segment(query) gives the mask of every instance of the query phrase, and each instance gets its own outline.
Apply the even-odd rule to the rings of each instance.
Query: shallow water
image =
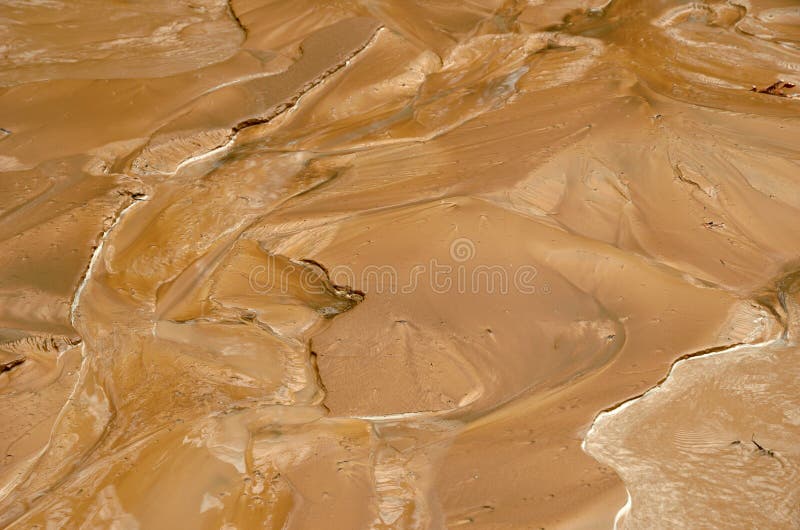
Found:
[[[799,523],[796,312],[799,218],[800,10],[794,1],[597,1],[499,2],[201,0],[192,2],[47,1],[0,5],[0,269],[0,445],[0,523],[3,527],[226,528],[727,528],[795,528]]]

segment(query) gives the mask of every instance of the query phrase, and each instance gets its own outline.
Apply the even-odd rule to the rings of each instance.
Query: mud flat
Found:
[[[558,528],[796,528],[800,523],[798,461],[797,265],[800,261],[800,143],[800,12],[793,2],[568,1],[548,2],[340,2],[251,0],[135,3],[81,0],[77,2],[6,2],[0,9],[0,405],[0,526],[7,528]]]

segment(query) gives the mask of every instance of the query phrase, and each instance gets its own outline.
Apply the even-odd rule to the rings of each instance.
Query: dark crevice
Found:
[[[662,386],[664,382],[668,379],[676,364],[685,360],[710,354],[724,351],[735,347],[747,345],[748,343],[740,342],[708,348],[680,356],[671,363],[670,367],[665,376],[660,379],[657,383],[640,394],[622,401],[614,405],[601,410],[596,416],[595,421],[601,415],[612,411],[628,403],[639,399],[649,392]]]
[[[12,360],[0,363],[0,374],[10,371],[18,366],[22,364],[26,361],[26,358],[20,357]]]
[[[780,80],[764,88],[760,89],[754,85],[751,89],[751,92],[782,97],[787,97],[790,95],[785,92],[794,88],[797,86],[793,83]]]
[[[235,21],[237,25],[243,33],[246,39],[248,35],[248,31],[237,14],[233,6],[233,0],[227,0],[227,6],[228,12],[231,18]]]
[[[368,39],[362,46],[354,50],[333,66],[313,80],[307,83],[296,92],[293,97],[276,107],[268,115],[261,117],[255,117],[244,120],[235,125],[232,129],[232,134],[228,137],[228,141],[232,140],[234,136],[244,129],[258,125],[266,124],[296,105],[300,98],[346,66],[350,60],[360,53],[373,41],[375,33],[380,29],[380,27],[375,30],[372,38]]]
[[[288,99],[274,106],[264,115],[245,119],[232,126],[229,133],[220,141],[214,145],[207,147],[203,153],[196,153],[186,157],[175,165],[169,173],[173,173],[182,165],[190,160],[206,156],[207,154],[223,148],[233,142],[241,131],[248,128],[269,123],[295,106],[304,95],[324,82],[330,77],[342,69],[356,56],[369,46],[374,40],[376,34],[384,26],[378,26],[374,31],[369,39],[361,46],[340,59],[338,63],[301,87]],[[139,162],[142,168],[149,171],[151,167],[150,162],[146,159],[140,162],[142,156],[152,144],[152,139],[133,158],[132,166],[136,166]],[[198,143],[196,139],[191,137],[180,138],[180,140]],[[159,174],[166,172],[158,170]]]

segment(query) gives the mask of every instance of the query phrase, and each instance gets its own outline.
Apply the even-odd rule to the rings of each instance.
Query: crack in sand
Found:
[[[235,10],[233,6],[233,0],[227,0],[227,9],[229,14],[243,33],[245,38],[248,36],[248,31],[246,27],[242,22]]]
[[[161,171],[153,168],[148,159],[147,152],[157,146],[152,146],[152,139],[140,152],[135,158],[131,166],[134,173],[155,173],[167,175],[174,175],[182,168],[192,163],[206,159],[225,151],[234,144],[240,132],[251,127],[266,124],[277,118],[296,107],[304,95],[324,83],[332,76],[350,64],[352,60],[373,44],[383,27],[382,25],[376,27],[368,39],[360,46],[352,50],[333,65],[313,79],[302,85],[291,97],[267,110],[267,114],[246,119],[235,124],[221,142],[202,153],[186,157],[175,165],[171,171]],[[183,137],[175,138],[171,142],[180,140],[201,145],[197,138],[204,134],[211,134],[215,131],[205,131],[200,133]]]
[[[136,205],[147,200],[147,196],[139,193],[130,193],[131,202],[121,209],[109,226],[102,233],[98,243],[94,248],[89,263],[73,298],[70,311],[70,321],[77,333],[76,318],[79,302],[82,294],[91,276],[91,274],[102,252],[106,240],[111,232],[119,223],[127,212]]]

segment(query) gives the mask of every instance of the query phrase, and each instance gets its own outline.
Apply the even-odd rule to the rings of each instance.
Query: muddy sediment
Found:
[[[800,13],[792,2],[573,1],[563,2],[329,2],[252,0],[130,3],[85,1],[12,3],[0,7],[4,45],[0,46],[0,425],[0,527],[178,528],[613,528],[795,528],[800,523],[798,475],[797,271],[799,241]]]

